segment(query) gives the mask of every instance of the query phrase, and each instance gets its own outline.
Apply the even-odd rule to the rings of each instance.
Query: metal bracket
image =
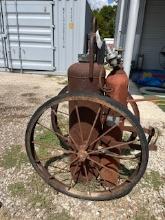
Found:
[[[3,33],[2,35],[1,33],[1,37],[5,39],[7,38],[7,34],[5,33]]]

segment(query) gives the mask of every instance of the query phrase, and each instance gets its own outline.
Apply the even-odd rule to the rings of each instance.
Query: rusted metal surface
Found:
[[[112,99],[108,101],[107,97],[102,96],[91,93],[91,95],[85,95],[82,93],[77,95],[69,93],[65,94],[65,95],[57,97],[46,103],[36,112],[29,125],[26,134],[26,146],[29,157],[34,167],[39,174],[46,182],[57,190],[67,195],[82,199],[95,200],[107,200],[121,197],[127,194],[138,181],[141,176],[143,175],[146,168],[148,156],[146,143],[139,125],[133,117],[130,117],[125,108],[121,109]],[[96,114],[86,141],[83,149],[79,148],[79,142],[75,141],[70,132],[70,131],[66,134],[60,133],[57,131],[53,130],[49,127],[50,123],[47,118],[43,114],[48,112],[48,109],[59,105],[59,103],[63,105],[67,102],[71,102],[75,103],[88,102],[94,103],[102,108],[111,109],[117,113],[121,118],[127,118],[136,132],[140,142],[138,145],[138,153],[128,155],[128,154],[119,153],[115,152],[115,149],[123,149],[135,143],[135,140],[131,141],[113,141],[106,147],[100,142],[105,135],[117,127],[117,124],[111,127],[105,132],[100,134],[96,139],[91,142],[90,137],[91,137],[95,127],[95,122],[100,121],[98,116],[100,112],[99,108]],[[50,145],[39,143],[35,135],[35,131],[37,131],[36,125],[47,130],[57,137],[59,137],[68,142],[68,149],[64,150],[62,144],[60,149],[56,149],[54,157],[52,159],[52,152],[48,153]],[[135,164],[133,171],[132,168],[132,164],[129,168],[129,175],[123,178],[116,168],[120,160],[122,160],[122,164],[120,164],[120,172],[122,169],[122,165],[126,160],[126,164],[130,162]],[[38,154],[38,145],[42,145],[49,155],[45,158]],[[64,179],[63,172],[70,178],[67,181]],[[90,183],[91,181],[93,185],[93,179],[98,184],[91,187]],[[76,112],[76,104],[75,106],[75,112],[81,123],[81,119]],[[81,139],[79,127],[77,127],[77,134],[79,133]],[[90,175],[91,169],[96,172]],[[118,180],[116,180],[116,171],[118,174]],[[92,150],[92,146],[97,146],[98,147]],[[79,182],[83,188],[79,189]],[[47,125],[44,124],[44,117]],[[109,157],[113,158],[109,162]],[[109,176],[113,177],[109,181]],[[64,112],[64,116],[67,114]],[[99,160],[96,158],[102,158]],[[41,137],[44,138],[44,132],[43,136]]]
[[[109,75],[106,80],[106,91],[107,91],[106,95],[121,103],[126,106],[127,105],[128,89],[128,79],[126,73],[121,69],[116,69],[118,70],[113,70]],[[102,163],[105,164],[109,163],[110,168],[115,170],[116,171],[112,175],[103,168],[101,174],[106,181],[106,185],[112,184],[113,182],[114,186],[116,184],[119,177],[119,173],[120,161],[119,159],[114,161],[115,160],[111,157],[106,156],[108,157],[102,159]],[[122,128],[124,125],[124,120],[118,119],[122,122],[120,122],[117,127],[110,132],[105,135],[103,141],[106,147],[111,144],[116,142],[122,141]],[[107,119],[108,121],[108,117],[111,121],[113,117],[118,117],[118,116],[114,114],[116,113],[112,111],[107,113]],[[104,125],[103,132],[108,131],[109,127],[107,120]],[[116,153],[120,154],[120,149],[114,149],[113,152]]]
[[[93,142],[99,135],[102,131],[102,127],[100,119],[95,122],[96,116],[99,117],[100,110],[100,106],[94,103],[86,101],[79,102],[69,102],[69,113],[70,115],[69,120],[70,134],[76,142],[78,146],[77,147],[80,153],[79,155],[82,159],[85,157],[86,153],[85,147],[87,142]],[[81,92],[100,93],[99,82],[99,77],[102,66],[94,62],[94,46],[95,36],[91,34],[90,45],[90,63],[77,63],[71,66],[68,71],[68,92]],[[88,181],[92,179],[92,177],[98,175],[97,166],[93,166],[93,162],[86,161],[85,167],[86,166],[91,168],[87,175],[85,169],[79,164],[75,164],[71,165],[71,170],[74,180],[83,181],[87,181],[86,174],[88,177]],[[105,82],[105,69],[102,74],[101,80],[104,85]],[[99,158],[95,156],[92,156],[92,160],[99,161]],[[89,147],[90,150],[95,149],[96,143]],[[80,173],[74,171],[76,166],[76,170],[80,170]],[[71,160],[75,159],[74,154],[71,158]],[[89,137],[91,129],[93,131]]]
[[[156,149],[157,133],[154,128],[142,129],[140,125],[140,116],[138,107],[136,102],[145,100],[135,99],[128,93],[128,78],[120,63],[118,66],[118,59],[116,55],[116,63],[113,67],[113,70],[105,80],[106,74],[104,65],[96,63],[97,58],[96,37],[95,33],[91,33],[89,43],[88,41],[89,50],[87,54],[79,55],[79,63],[73,64],[68,70],[68,86],[63,89],[58,96],[48,101],[36,111],[28,126],[26,134],[26,147],[29,158],[34,167],[38,173],[46,182],[57,190],[65,194],[76,198],[96,200],[98,201],[119,198],[129,193],[144,174],[147,166],[148,156],[148,146],[152,149]],[[41,130],[41,137],[47,131],[53,134],[59,140],[58,147],[52,152],[47,151],[47,155],[44,159],[39,153],[38,147],[41,146],[46,150],[50,148],[52,143],[48,144],[36,139],[36,134]],[[94,18],[93,23],[93,31],[96,32],[96,21]],[[133,114],[128,111],[128,103],[132,106]],[[51,111],[51,117],[47,117],[47,113]],[[130,125],[125,126],[125,121]],[[128,133],[128,137],[123,136]],[[51,141],[56,145],[56,141]],[[80,190],[79,186],[84,186]],[[62,124],[59,123],[62,118]],[[44,118],[46,121],[44,125]],[[147,137],[146,141],[145,133]]]
[[[129,103],[136,102],[158,102],[163,101],[156,97],[151,97],[153,96],[145,98],[139,99],[132,99],[128,98],[127,100]]]
[[[134,98],[130,95],[132,94],[128,93],[128,97],[127,102],[130,103],[131,106],[134,114],[138,119],[139,121],[140,119],[140,114],[139,109],[135,101],[134,102]]]
[[[108,93],[107,91],[107,95],[112,98],[119,102],[125,106],[127,105],[128,91],[128,84],[129,80],[125,72],[121,69],[116,69],[118,70],[113,70],[109,75],[106,80],[107,89],[108,88],[112,90]]]

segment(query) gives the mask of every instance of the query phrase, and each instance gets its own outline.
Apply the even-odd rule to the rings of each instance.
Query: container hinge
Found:
[[[53,50],[56,51],[56,47],[52,47]]]
[[[5,39],[7,38],[7,34],[5,33],[3,33],[2,35],[1,33],[1,37]]]

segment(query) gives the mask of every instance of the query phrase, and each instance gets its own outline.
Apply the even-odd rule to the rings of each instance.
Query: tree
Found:
[[[93,13],[96,18],[97,18],[98,26],[100,33],[103,38],[112,38],[114,37],[115,27],[115,22],[116,12],[117,6],[104,6],[102,9],[98,10],[94,10]]]

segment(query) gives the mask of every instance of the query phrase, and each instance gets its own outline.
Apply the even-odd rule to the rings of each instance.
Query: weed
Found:
[[[29,179],[28,186],[27,184],[28,197],[27,199],[28,203],[32,205],[32,207],[38,207],[42,209],[46,208],[47,209],[51,209],[52,204],[52,200],[53,200],[51,195],[50,195],[49,191],[45,193],[45,189],[47,186],[41,179],[37,174],[33,174]]]
[[[71,216],[66,212],[67,211],[63,209],[61,213],[55,214],[54,216],[50,216],[49,215],[48,220],[55,220],[53,219],[60,220],[73,220],[73,218],[71,218]]]
[[[143,208],[140,209],[136,215],[134,219],[137,220],[156,220],[155,216],[152,215],[151,216],[150,211],[143,207]]]
[[[35,141],[41,144],[38,145],[37,154],[39,158],[43,158],[46,157],[44,158],[51,156],[51,154],[55,149],[59,148],[60,144],[58,137],[56,136],[51,132],[46,130],[41,130],[43,131],[39,131],[35,138]]]
[[[8,186],[8,190],[11,194],[13,197],[19,196],[20,197],[24,197],[27,192],[26,190],[23,182],[15,182],[17,183],[9,184]]]
[[[11,146],[11,148],[6,150],[2,156],[1,155],[0,162],[0,166],[6,168],[4,169],[9,169],[14,167],[19,168],[22,166],[20,165],[27,163],[28,161],[26,154],[23,152],[21,148],[23,148],[19,145],[15,145],[17,146]]]
[[[28,197],[28,203],[30,203],[32,207],[38,207],[42,209],[46,209],[44,208],[49,209],[51,206],[51,200],[47,194],[31,193]]]
[[[36,95],[36,93],[24,93],[22,94],[21,95],[21,96],[26,97],[32,97]]]
[[[11,220],[11,216],[9,215],[8,211],[3,208],[0,208],[0,220]]]
[[[68,80],[66,80],[64,81],[58,82],[58,84],[63,85],[67,85],[68,84]]]
[[[145,184],[143,185],[147,186],[145,185],[152,186],[155,190],[159,190],[160,186],[164,184],[163,180],[159,173],[159,172],[153,170],[151,171],[150,172],[145,174],[144,178]]]

